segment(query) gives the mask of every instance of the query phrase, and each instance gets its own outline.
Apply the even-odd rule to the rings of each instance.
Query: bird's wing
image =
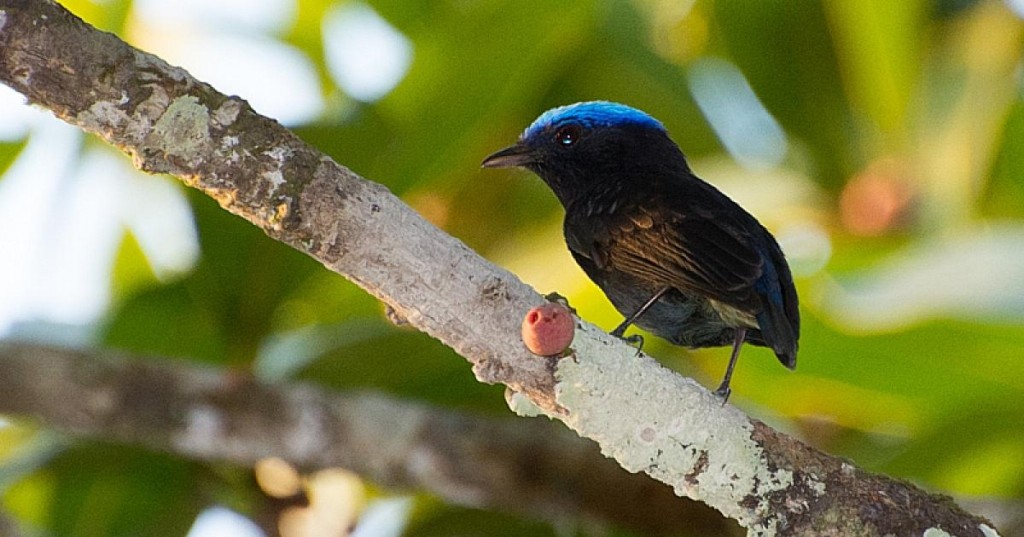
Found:
[[[593,234],[589,252],[581,252],[597,262],[631,274],[636,278],[716,300],[749,312],[757,311],[761,308],[754,287],[763,272],[764,260],[754,244],[754,239],[742,224],[723,212],[694,210],[683,213],[659,205],[622,207],[613,214],[592,219]]]

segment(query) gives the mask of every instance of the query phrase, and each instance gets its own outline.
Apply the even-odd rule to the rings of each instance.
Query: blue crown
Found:
[[[639,110],[622,104],[605,101],[590,101],[577,103],[550,109],[539,116],[523,133],[521,138],[526,139],[552,126],[570,122],[577,122],[588,128],[597,127],[606,127],[630,124],[654,128],[662,131],[666,130],[663,124],[649,115]]]

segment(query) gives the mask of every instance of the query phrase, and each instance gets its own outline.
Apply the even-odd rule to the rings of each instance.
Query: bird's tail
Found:
[[[756,317],[763,340],[768,347],[772,348],[780,362],[790,369],[795,369],[798,344],[800,323],[797,296],[788,267],[777,245],[772,253],[773,261],[765,264],[765,272],[755,286],[762,303],[762,310]]]
[[[756,317],[762,337],[766,345],[772,349],[781,363],[789,369],[796,369],[796,357],[798,346],[798,335],[795,331],[792,323],[785,311],[781,303],[768,299],[765,303],[765,309]]]

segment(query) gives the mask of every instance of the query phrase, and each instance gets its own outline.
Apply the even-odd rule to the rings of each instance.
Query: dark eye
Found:
[[[555,135],[555,140],[557,144],[566,147],[574,145],[580,138],[582,134],[582,129],[579,125],[571,124],[562,127],[558,129]]]

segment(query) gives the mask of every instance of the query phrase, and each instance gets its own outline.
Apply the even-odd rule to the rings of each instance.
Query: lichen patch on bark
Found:
[[[197,97],[190,95],[183,95],[173,100],[153,126],[151,133],[146,139],[146,145],[163,153],[168,160],[175,159],[181,165],[192,167],[202,161],[211,142],[210,131],[210,117],[209,110],[199,102]]]
[[[999,533],[995,529],[991,527],[986,524],[979,524],[979,528],[985,537],[999,537]]]
[[[228,99],[212,113],[211,117],[216,126],[221,127],[227,127],[233,124],[238,117],[243,108],[242,102],[236,99]]]
[[[673,486],[678,494],[707,502],[761,535],[772,535],[781,521],[769,511],[771,494],[786,489],[795,482],[792,470],[765,465],[763,449],[752,437],[753,426],[749,419],[735,407],[722,405],[721,401],[691,380],[680,376],[645,357],[638,357],[626,346],[618,353],[609,352],[612,338],[591,327],[584,327],[594,338],[580,337],[574,347],[578,359],[559,361],[557,365],[556,401],[568,414],[562,419],[580,434],[598,440],[605,454],[616,459],[625,468],[633,472],[642,471]]]

